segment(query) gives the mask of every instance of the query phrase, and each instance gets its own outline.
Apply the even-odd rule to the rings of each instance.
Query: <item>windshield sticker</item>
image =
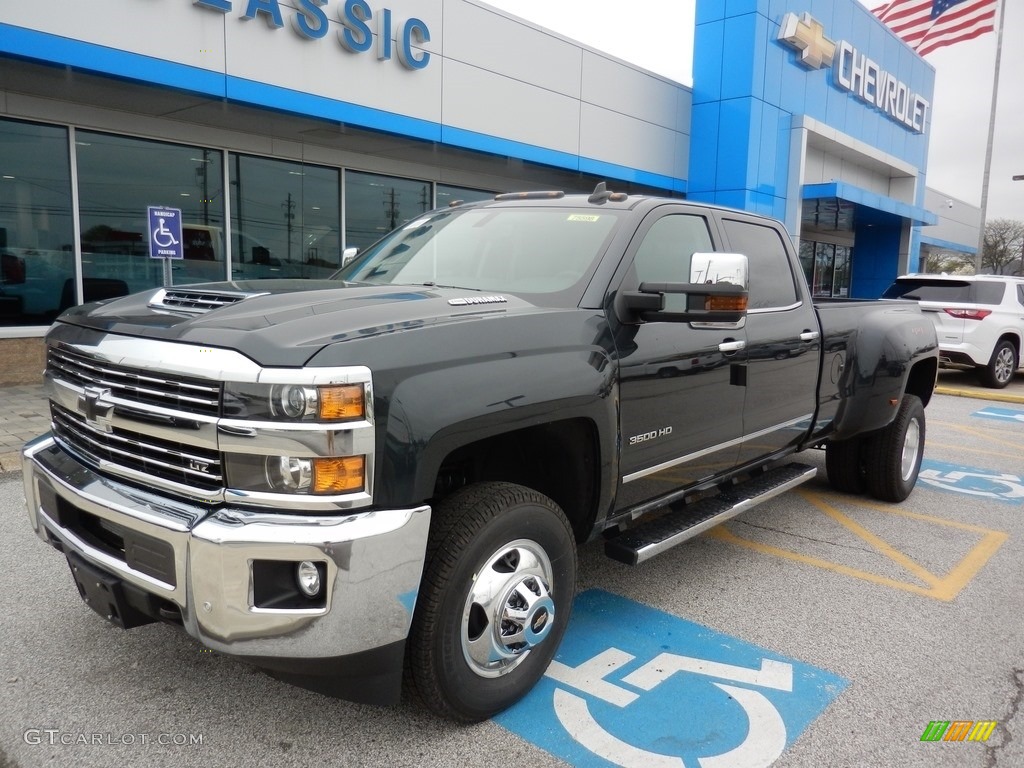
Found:
[[[598,215],[571,214],[566,221],[575,222],[586,222],[591,223],[599,221],[601,217]]]

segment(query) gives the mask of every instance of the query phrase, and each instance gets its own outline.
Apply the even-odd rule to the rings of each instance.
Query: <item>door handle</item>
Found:
[[[742,340],[737,341],[728,341],[720,343],[718,346],[719,351],[725,353],[733,353],[741,350],[745,348],[746,342]]]
[[[804,331],[799,335],[800,340],[805,342],[809,342],[817,340],[820,336],[820,333],[817,331]]]

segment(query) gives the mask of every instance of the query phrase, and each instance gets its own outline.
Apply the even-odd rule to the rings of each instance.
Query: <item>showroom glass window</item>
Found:
[[[496,193],[488,191],[463,187],[448,185],[440,183],[436,185],[436,208],[443,208],[448,206],[455,201],[461,201],[467,203],[488,200],[493,200]]]
[[[171,261],[171,282],[176,285],[225,279],[223,171],[221,153],[204,148],[77,130],[75,144],[78,175],[84,300],[88,301],[116,296],[163,285],[163,260],[149,258],[148,206],[157,206],[181,209],[184,259]]]
[[[852,247],[829,243],[802,240],[800,246],[800,259],[811,290],[814,297],[848,297],[851,275]]]
[[[234,279],[297,278],[326,278],[340,267],[340,171],[336,169],[262,157],[233,154],[229,158],[232,214],[232,266]]]
[[[363,249],[397,227],[432,208],[431,187],[429,182],[358,172],[346,171],[345,183],[346,246]]]
[[[71,195],[71,180],[67,128],[0,119],[0,325],[48,325],[60,310],[74,304],[74,247]]]

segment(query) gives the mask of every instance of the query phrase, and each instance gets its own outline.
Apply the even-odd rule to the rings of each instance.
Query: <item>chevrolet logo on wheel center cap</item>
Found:
[[[782,22],[778,40],[799,52],[799,63],[809,69],[819,69],[832,65],[836,49],[836,42],[824,36],[824,26],[808,13],[803,13],[799,17],[794,13],[787,13]]]

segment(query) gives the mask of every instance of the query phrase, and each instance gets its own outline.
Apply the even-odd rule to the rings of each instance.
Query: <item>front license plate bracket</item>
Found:
[[[122,579],[95,567],[73,552],[67,552],[67,558],[73,579],[84,602],[97,613],[112,623],[124,629],[152,623],[154,619],[138,609],[129,602]]]

